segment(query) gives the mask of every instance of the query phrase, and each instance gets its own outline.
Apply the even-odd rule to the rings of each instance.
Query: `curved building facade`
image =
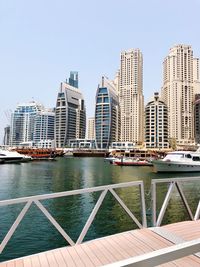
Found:
[[[81,91],[77,88],[71,85],[66,82],[62,82],[61,85],[60,90],[58,94],[56,105],[55,118],[55,143],[56,147],[63,147],[69,145],[69,139],[80,139],[85,138],[86,124],[86,113],[84,100]]]
[[[119,119],[119,103],[118,98],[114,84],[104,77],[102,77],[101,85],[99,86],[98,87],[96,95],[95,118],[95,129],[96,147],[99,149],[108,149],[112,142],[120,140],[119,139],[120,134],[119,129],[120,129],[119,124],[120,120]]]

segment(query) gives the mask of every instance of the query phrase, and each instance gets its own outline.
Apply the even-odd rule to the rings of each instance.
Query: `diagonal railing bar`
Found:
[[[128,182],[116,184],[106,185],[91,188],[87,188],[69,191],[40,195],[33,196],[13,199],[7,200],[0,200],[0,207],[2,206],[15,205],[13,204],[26,203],[23,209],[5,237],[0,245],[0,253],[1,253],[12,236],[17,227],[31,205],[34,202],[36,205],[43,213],[70,245],[75,245],[74,241],[73,241],[59,224],[42,204],[41,202],[42,200],[53,199],[63,197],[78,195],[87,193],[102,192],[96,204],[85,225],[76,243],[81,243],[83,240],[102,203],[108,190],[112,190],[113,189],[130,187],[135,186],[139,186],[140,188],[141,199],[142,203],[143,227],[146,227],[146,214],[145,205],[143,181],[134,181],[132,182]],[[137,224],[140,228],[142,226]]]
[[[199,219],[200,215],[200,201],[199,201],[196,211],[194,218],[195,221]]]
[[[121,199],[116,193],[113,189],[109,189],[109,190],[115,198],[123,208],[126,212],[137,225],[140,229],[143,228],[143,227],[136,217],[134,215],[130,210],[124,203]]]
[[[96,204],[87,221],[76,243],[77,244],[83,243],[82,242],[83,240],[88,231],[88,230],[94,219],[104,199],[108,191],[109,190],[104,190],[101,194]]]
[[[156,226],[160,226],[162,222],[167,206],[171,197],[171,194],[173,190],[175,183],[176,182],[171,182],[169,186],[169,188],[164,201],[162,207],[158,216],[157,223],[156,221]]]
[[[179,182],[175,182],[176,187],[179,193],[185,207],[191,220],[195,219],[194,218],[191,210],[184,194],[181,186]]]
[[[30,207],[32,203],[32,201],[28,201],[19,214],[15,221],[6,235],[0,245],[0,253],[2,253],[2,252],[10,239],[14,233],[18,226],[21,221]]]
[[[52,216],[42,204],[37,200],[34,201],[34,202],[37,206],[49,220],[54,226],[58,231],[65,239],[71,246],[75,245],[74,241],[70,238],[64,230]]]

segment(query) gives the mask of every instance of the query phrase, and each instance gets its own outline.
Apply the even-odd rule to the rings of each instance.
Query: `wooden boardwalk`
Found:
[[[138,229],[94,240],[70,247],[65,247],[37,254],[5,262],[0,263],[0,267],[76,267],[80,267],[101,266],[112,263],[132,257],[145,254],[154,251],[187,241],[200,238],[200,220],[196,221],[186,221],[160,227]],[[172,266],[191,267],[200,266],[200,256],[197,252],[195,255],[192,255],[173,261],[160,265],[161,266]]]

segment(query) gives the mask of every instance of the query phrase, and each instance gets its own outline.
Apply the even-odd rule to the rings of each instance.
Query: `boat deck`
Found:
[[[79,267],[84,266],[88,267],[93,266],[101,266],[109,264],[136,256],[141,255],[177,244],[194,239],[200,238],[200,220],[196,221],[188,221],[152,228],[145,228],[126,232],[101,238],[70,247],[70,246],[57,249],[9,261],[0,263],[0,267],[55,267],[59,266],[66,267],[77,266]],[[161,266],[172,266],[191,267],[200,266],[200,255],[198,253],[173,261],[160,265]]]

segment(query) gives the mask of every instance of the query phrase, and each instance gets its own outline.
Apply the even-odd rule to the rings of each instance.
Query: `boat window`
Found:
[[[200,157],[196,156],[193,156],[193,161],[200,161]]]
[[[188,155],[187,153],[186,158],[192,158],[192,157],[189,153]]]

